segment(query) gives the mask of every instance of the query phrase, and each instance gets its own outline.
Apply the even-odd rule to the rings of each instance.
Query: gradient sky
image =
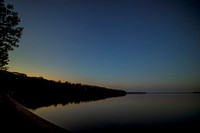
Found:
[[[193,0],[8,0],[4,2],[13,4],[15,9],[19,14],[21,21],[20,25],[24,27],[23,35],[19,44],[21,46],[10,53],[9,70],[25,73],[30,76],[40,76],[50,79],[102,86],[112,88],[136,91],[145,90],[158,90],[162,91],[171,90],[195,90],[200,88],[200,2]]]

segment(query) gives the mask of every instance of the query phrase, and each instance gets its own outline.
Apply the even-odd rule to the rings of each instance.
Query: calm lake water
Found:
[[[137,128],[153,127],[166,126],[184,126],[184,124],[199,124],[200,112],[200,94],[140,94],[142,95],[134,94],[127,94],[126,96],[120,97],[108,98],[108,99],[90,102],[83,102],[79,104],[74,104],[74,103],[66,105],[54,105],[47,107],[42,107],[31,111],[41,117],[57,125],[73,132],[84,132],[110,129],[121,130],[127,129],[129,130]]]

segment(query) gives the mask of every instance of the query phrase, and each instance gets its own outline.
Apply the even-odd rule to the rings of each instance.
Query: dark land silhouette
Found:
[[[0,70],[1,89],[1,93],[9,93],[9,95],[17,101],[24,106],[28,108],[34,109],[45,106],[61,104],[76,103],[92,101],[111,97],[122,96],[126,95],[126,92],[122,90],[108,89],[109,88],[88,85],[84,85],[79,83],[77,84],[67,82],[63,83],[45,79],[41,77],[28,77],[27,75],[20,73],[4,71]]]
[[[52,133],[57,132],[61,133],[70,132],[55,125],[39,117],[27,110],[23,106],[28,108],[35,109],[40,107],[60,104],[76,103],[93,101],[117,96],[122,96],[126,95],[126,91],[110,89],[102,87],[88,85],[76,84],[71,83],[67,82],[63,83],[45,79],[41,77],[29,77],[26,75],[21,73],[4,71],[5,70],[0,70],[0,82],[1,80],[0,89],[0,108],[1,106],[0,115],[1,119],[0,124],[2,131],[9,132],[47,132]]]
[[[47,133],[67,133],[71,132],[67,130],[53,124],[39,117],[26,109],[14,100],[7,94],[2,94],[4,95],[0,95],[0,129],[1,133],[9,133],[13,132],[28,133],[38,133],[42,132]]]

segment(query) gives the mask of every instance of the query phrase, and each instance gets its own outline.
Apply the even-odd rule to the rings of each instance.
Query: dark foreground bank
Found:
[[[7,95],[1,95],[0,98],[0,132],[3,133],[17,132],[20,133],[38,133],[42,132],[47,133],[70,133],[70,131],[68,131],[49,122],[39,117],[31,112],[27,110],[22,106],[15,101]]]

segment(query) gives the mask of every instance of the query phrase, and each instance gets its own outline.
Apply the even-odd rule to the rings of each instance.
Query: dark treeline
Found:
[[[41,77],[28,77],[27,75],[20,73],[4,71],[0,70],[0,82],[1,80],[0,89],[0,93],[9,93],[13,98],[26,107],[30,108],[35,109],[39,107],[53,105],[62,104],[64,105],[70,103],[79,103],[83,101],[85,102],[108,98],[109,97],[122,96],[126,95],[126,91],[110,89],[102,87],[87,85],[70,83],[68,82],[63,83],[45,79]]]

